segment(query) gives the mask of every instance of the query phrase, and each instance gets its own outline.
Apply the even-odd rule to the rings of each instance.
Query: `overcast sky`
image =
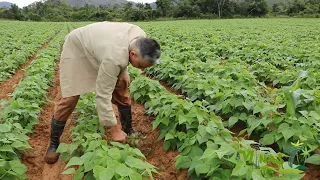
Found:
[[[38,1],[36,0],[0,0],[1,1],[5,1],[17,4],[19,7],[23,7],[28,5],[32,3],[33,2]],[[130,1],[136,2],[149,3],[157,1],[155,0],[131,0]]]

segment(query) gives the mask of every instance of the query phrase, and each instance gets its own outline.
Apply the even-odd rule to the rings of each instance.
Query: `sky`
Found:
[[[31,3],[37,1],[35,0],[0,0],[1,1],[5,1],[17,4],[20,8],[28,5],[31,4]],[[149,3],[157,1],[155,0],[129,0],[137,3],[141,2],[144,3]]]

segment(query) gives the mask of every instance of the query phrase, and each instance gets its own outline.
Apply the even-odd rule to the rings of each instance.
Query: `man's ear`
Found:
[[[129,52],[130,57],[134,56],[135,54],[136,56],[136,51],[133,50]]]

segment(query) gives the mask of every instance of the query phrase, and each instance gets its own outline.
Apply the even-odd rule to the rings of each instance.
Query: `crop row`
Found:
[[[95,179],[107,180],[124,178],[122,179],[138,180],[147,179],[148,176],[153,179],[153,173],[157,173],[156,167],[146,162],[145,161],[145,157],[139,149],[131,147],[127,144],[125,145],[120,143],[114,142],[107,143],[106,132],[104,128],[99,122],[95,107],[95,93],[90,93],[82,96],[77,105],[76,111],[80,114],[76,121],[76,126],[72,127],[72,143],[70,144],[61,143],[56,151],[62,153],[61,159],[68,162],[65,168],[66,170],[61,174],[71,174],[75,173],[73,177],[75,180],[88,179],[86,180]]]
[[[146,23],[139,24],[147,31],[149,35],[159,40],[164,47],[166,54],[174,59],[178,58],[182,55],[187,55],[189,60],[194,60],[206,62],[210,61],[223,59],[228,61],[241,60],[240,64],[247,64],[250,66],[259,63],[274,67],[270,69],[264,68],[264,72],[255,74],[258,76],[272,73],[273,68],[280,70],[291,70],[297,72],[302,69],[311,68],[319,69],[319,64],[320,54],[318,46],[320,37],[318,32],[319,24],[316,20],[284,20],[279,19],[274,21],[264,20],[240,20],[236,22],[232,20],[218,21],[210,21],[206,20],[200,21],[189,21],[170,23],[172,22]]]
[[[47,96],[47,90],[52,84],[51,80],[53,80],[55,68],[55,60],[59,60],[60,48],[63,42],[66,32],[64,29],[54,37],[50,42],[47,47],[39,51],[37,59],[30,64],[25,73],[26,76],[19,82],[11,96],[11,100],[2,102],[6,106],[0,110],[0,157],[0,179],[27,179],[26,173],[27,167],[21,163],[19,159],[21,156],[20,152],[24,151],[31,148],[28,142],[29,137],[26,135],[33,132],[33,128],[38,122],[38,116],[41,110],[41,107],[48,101]]]
[[[35,53],[37,49],[41,48],[42,45],[50,40],[54,36],[63,29],[63,24],[51,23],[35,23],[27,22],[29,23],[5,22],[0,22],[1,27],[0,30],[0,67],[0,83],[6,80],[12,76],[15,72],[18,67],[26,63],[29,57],[30,57]]]
[[[287,92],[290,94],[287,98],[285,89],[271,89],[260,84],[244,69],[242,71],[235,64],[226,66],[216,65],[214,70],[207,72],[202,71],[198,73],[194,70],[178,63],[167,60],[160,66],[148,68],[145,72],[160,79],[171,83],[175,89],[179,89],[188,96],[189,101],[202,100],[206,100],[208,109],[228,119],[228,123],[226,126],[231,127],[239,121],[245,122],[248,128],[246,130],[249,135],[253,133],[261,136],[260,144],[267,145],[277,142],[281,150],[287,149],[291,142],[301,141],[312,151],[318,148],[320,138],[318,132],[320,128],[318,122],[320,117],[318,112],[319,102],[319,90],[315,89],[310,90],[300,89],[301,84],[306,80],[299,78],[299,87],[293,91]],[[288,115],[286,108],[290,107],[291,100],[294,100],[293,111],[298,113],[292,113]],[[202,63],[198,63],[193,66],[195,70]],[[303,132],[309,132],[304,134],[299,133],[303,126]],[[284,131],[281,125],[282,123],[287,129]],[[272,131],[272,135],[264,136]]]
[[[162,45],[163,53],[162,59],[164,59],[162,65],[148,68],[145,72],[149,75],[172,84],[174,89],[182,91],[190,101],[203,100],[207,102],[206,107],[229,121],[224,126],[231,127],[241,120],[249,127],[241,133],[245,132],[264,145],[270,145],[276,142],[283,153],[291,146],[291,142],[303,142],[308,151],[315,151],[319,146],[319,114],[320,84],[318,80],[320,74],[313,68],[307,69],[308,73],[301,71],[300,76],[298,70],[310,67],[310,63],[317,63],[313,60],[319,56],[313,40],[318,38],[318,34],[311,34],[315,38],[304,37],[308,42],[304,49],[297,51],[295,47],[301,45],[290,41],[285,42],[289,47],[281,46],[276,43],[283,42],[285,38],[294,39],[304,35],[298,32],[291,37],[285,34],[270,38],[272,30],[262,24],[252,25],[259,30],[248,29],[246,24],[222,24],[205,21],[201,22],[186,21],[196,23],[195,30],[185,29],[189,27],[181,24],[169,24],[165,22],[167,31],[162,31],[149,24],[141,24],[148,30],[151,37],[159,39]],[[264,37],[268,43],[257,42]],[[307,51],[311,51],[310,56],[303,56]],[[263,37],[259,31],[262,30],[266,32]],[[278,88],[270,87],[269,81]],[[301,127],[305,133],[301,134]],[[229,48],[228,52],[222,49]],[[284,51],[285,55],[279,55]],[[284,57],[286,62],[281,61]],[[279,51],[280,46],[283,50]],[[238,31],[231,29],[232,27]],[[298,29],[304,31],[306,29]]]
[[[160,127],[160,134],[158,139],[165,139],[164,146],[165,150],[171,149],[176,149],[181,153],[176,159],[176,169],[184,168],[188,168],[188,175],[193,179],[199,179],[203,178],[214,179],[227,179],[234,178],[261,179],[259,178],[276,179],[286,178],[299,179],[304,175],[298,174],[299,170],[291,168],[284,168],[284,154],[275,152],[270,148],[260,147],[259,144],[251,140],[247,140],[240,138],[234,138],[229,130],[223,126],[223,122],[221,118],[208,110],[205,106],[206,102],[202,101],[191,102],[169,92],[156,81],[150,79],[139,75],[139,71],[130,69],[130,75],[133,80],[130,86],[130,92],[133,98],[140,103],[144,103],[148,113],[156,116],[153,126],[154,129]],[[277,172],[278,176],[274,176]]]

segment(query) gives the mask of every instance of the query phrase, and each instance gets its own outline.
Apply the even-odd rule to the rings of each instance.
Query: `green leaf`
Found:
[[[295,131],[291,128],[287,129],[286,129],[282,131],[282,133],[284,137],[285,141],[286,141],[290,138],[295,134]]]
[[[233,116],[229,118],[228,123],[228,127],[231,127],[238,122],[239,119],[237,117]]]
[[[141,151],[140,150],[136,148],[132,148],[131,151],[132,152],[139,157],[144,158],[145,160],[145,155],[141,153]]]
[[[303,171],[296,169],[290,168],[288,169],[281,169],[280,168],[279,173],[284,174],[299,174],[303,172]]]
[[[96,179],[100,178],[99,177],[99,173],[105,169],[104,167],[97,165],[99,166],[95,166],[93,170],[93,174]]]
[[[246,174],[246,165],[242,163],[238,163],[234,169],[233,170],[231,176],[236,176],[240,177]]]
[[[65,169],[69,167],[69,166],[78,165],[83,165],[84,161],[82,158],[76,157],[72,157],[69,161],[65,168]]]
[[[89,159],[85,161],[84,164],[84,172],[87,172],[93,170],[93,169],[95,166],[94,161]]]
[[[115,172],[121,176],[124,177],[126,177],[133,173],[133,170],[132,170],[125,165],[123,164],[118,164],[115,168]]]
[[[176,158],[175,166],[177,170],[181,169],[182,168],[189,168],[192,162],[190,157],[188,156],[186,156],[178,155]]]
[[[135,158],[131,156],[128,156],[125,162],[125,164],[129,166],[130,167],[139,169],[143,170],[149,168],[154,168],[154,166],[146,162],[143,162],[142,160]]]
[[[166,140],[174,139],[174,137],[171,133],[167,133],[165,137],[165,141]]]
[[[15,154],[16,154],[13,150],[13,148],[9,145],[5,145],[1,147],[0,148],[0,153],[1,151],[4,152],[11,152]]]
[[[77,172],[73,177],[74,180],[83,180],[84,174],[84,172]]]
[[[141,174],[140,174],[136,172],[133,173],[129,175],[130,180],[142,180],[142,178]]]
[[[100,147],[100,142],[95,140],[94,140],[90,142],[89,145],[89,146],[86,150],[86,152],[95,150],[99,145]]]
[[[306,71],[300,70],[298,74],[298,78],[301,79],[306,79],[304,78],[308,77],[309,71]]]
[[[201,165],[195,167],[196,174],[199,176],[201,174],[206,174],[210,171],[210,167],[207,163],[204,163],[200,164]]]
[[[62,162],[66,162],[70,160],[71,159],[71,155],[67,153],[62,153],[61,156],[61,160]]]
[[[261,143],[264,145],[270,145],[274,143],[275,142],[275,138],[273,133],[269,133],[271,134],[266,134],[263,138]]]
[[[68,151],[68,147],[69,145],[64,143],[60,143],[56,151],[58,153],[63,153]]]
[[[311,156],[307,159],[306,159],[305,163],[315,164],[316,165],[320,165],[320,154],[315,154]]]
[[[117,148],[111,148],[110,150],[109,148],[108,154],[109,156],[116,160],[119,160],[121,157],[120,150]]]
[[[183,114],[183,112],[181,112],[181,114],[178,115],[179,123],[180,124],[182,124],[188,121],[187,117]]]
[[[73,174],[75,172],[75,168],[70,168],[61,173],[62,174]]]
[[[18,150],[22,149],[25,149],[26,144],[22,142],[18,141],[16,141],[10,145],[12,146],[12,147],[16,149],[20,149]]]
[[[124,149],[126,146],[124,144],[117,142],[110,142],[110,144],[117,147],[121,149]]]
[[[134,96],[133,94],[134,100],[138,100],[141,96],[141,94],[136,92],[135,92]]]
[[[12,131],[11,130],[11,126],[6,124],[0,124],[0,132],[4,133]]]
[[[306,118],[308,118],[308,111],[298,111]]]
[[[9,162],[10,167],[12,170],[13,171],[19,175],[21,175],[25,173],[26,171],[27,173],[27,167],[18,160],[13,160]]]
[[[99,172],[99,179],[104,180],[111,180],[113,178],[114,174],[114,172],[109,168],[105,168]]]
[[[254,169],[252,173],[252,179],[255,180],[267,180],[262,176],[261,171],[260,169],[259,169]]]
[[[84,178],[84,180],[95,180],[95,176],[94,178],[93,173],[91,170],[90,172],[88,172]]]
[[[317,112],[313,111],[312,110],[309,114],[309,116],[310,116],[316,119],[316,120],[320,120],[320,116]]]
[[[254,106],[252,102],[242,102],[242,103],[248,111],[251,111],[253,106]]]
[[[71,154],[78,148],[78,144],[70,144],[68,148],[69,153]]]
[[[171,145],[170,141],[165,141],[163,144],[164,150],[167,151],[168,151]]]

